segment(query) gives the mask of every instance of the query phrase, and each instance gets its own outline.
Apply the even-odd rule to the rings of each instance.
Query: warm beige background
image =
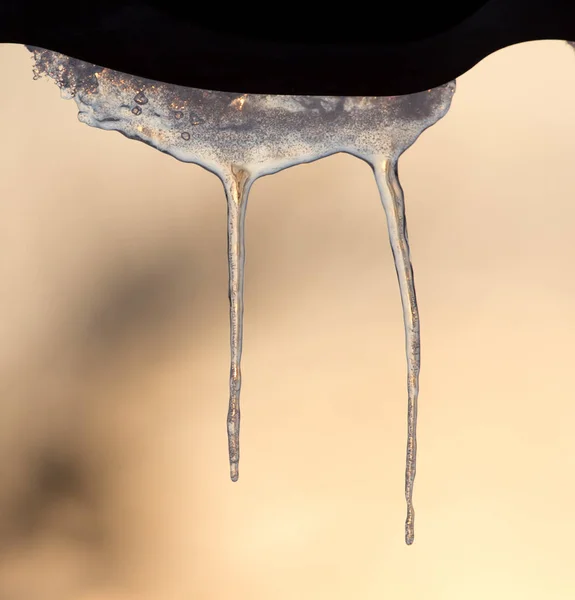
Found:
[[[1,46],[0,147],[0,600],[379,600],[572,599],[575,595],[575,407],[572,380],[575,291],[575,54],[562,42],[537,42],[507,49],[489,57],[460,79],[451,112],[400,159],[423,331],[415,545],[404,546],[405,365],[400,300],[383,216],[369,167],[344,155],[293,169],[256,183],[250,203],[248,225],[241,477],[236,485],[228,480],[226,435],[228,335],[225,203],[216,177],[116,134],[94,130],[77,123],[75,103],[61,100],[53,83],[32,80],[30,56],[22,46]]]

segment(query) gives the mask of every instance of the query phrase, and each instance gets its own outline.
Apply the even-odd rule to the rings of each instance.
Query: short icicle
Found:
[[[414,522],[413,491],[416,468],[417,441],[416,437],[417,423],[418,382],[420,367],[420,336],[419,317],[408,240],[403,192],[398,179],[396,161],[379,156],[372,164],[387,220],[389,236],[399,283],[403,310],[406,343],[408,396],[408,430],[405,483],[405,494],[407,505],[407,516],[405,524],[405,543],[411,545],[414,540]]]
[[[237,481],[239,476],[239,454],[241,369],[242,340],[243,330],[243,300],[245,249],[244,229],[245,219],[249,190],[253,181],[252,176],[245,168],[233,165],[228,173],[222,178],[226,192],[228,220],[227,225],[228,247],[230,321],[230,335],[231,357],[229,407],[227,419],[230,472],[231,481]]]

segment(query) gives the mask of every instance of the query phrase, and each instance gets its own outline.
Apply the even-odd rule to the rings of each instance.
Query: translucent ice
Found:
[[[231,356],[229,408],[227,422],[231,479],[238,480],[244,261],[244,226],[249,190],[256,179],[294,165],[313,161],[338,152],[349,153],[369,163],[373,168],[387,220],[390,240],[400,287],[404,318],[408,375],[408,434],[405,491],[407,504],[406,543],[411,544],[414,538],[413,486],[416,469],[416,437],[418,380],[420,364],[419,320],[407,234],[403,194],[397,175],[397,159],[423,132],[448,112],[455,89],[455,82],[408,96],[384,97],[334,97],[278,96],[217,92],[174,86],[124,74],[41,49],[29,47],[35,60],[34,77],[46,75],[55,80],[65,98],[74,98],[79,110],[78,120],[93,127],[120,132],[126,137],[141,141],[182,161],[200,165],[217,175],[224,185],[228,207],[228,242]]]

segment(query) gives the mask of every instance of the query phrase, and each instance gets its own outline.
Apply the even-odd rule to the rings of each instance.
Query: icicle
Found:
[[[346,152],[369,162],[374,169],[387,219],[390,238],[400,285],[405,322],[408,366],[408,440],[405,490],[407,503],[406,542],[412,544],[414,536],[414,515],[412,501],[416,462],[416,430],[419,363],[419,322],[405,224],[403,194],[397,178],[396,166],[399,156],[414,143],[424,130],[436,123],[448,112],[455,89],[455,82],[407,96],[358,98],[340,97],[280,96],[218,92],[175,86],[120,73],[35,47],[28,47],[35,57],[34,76],[48,75],[56,82],[66,97],[73,97],[79,109],[78,119],[93,127],[120,132],[126,137],[141,141],[184,162],[199,164],[219,176],[225,187],[228,205],[228,237],[231,357],[229,409],[227,422],[231,480],[238,480],[239,453],[244,251],[244,221],[249,189],[258,177],[275,173],[291,166],[314,161],[339,152]]]
[[[416,471],[418,382],[420,367],[420,337],[419,318],[408,239],[403,192],[398,179],[397,162],[381,157],[372,163],[387,221],[389,236],[399,283],[403,311],[406,345],[408,401],[408,430],[405,479],[405,494],[407,505],[407,516],[405,526],[405,541],[410,546],[414,540],[414,523],[413,490]]]
[[[230,472],[231,481],[237,481],[239,476],[239,465],[240,449],[239,445],[240,425],[241,358],[242,350],[243,324],[243,301],[245,250],[245,239],[244,235],[245,219],[249,190],[253,182],[251,175],[246,169],[238,166],[232,166],[230,172],[223,179],[227,200],[228,221],[227,226],[228,248],[229,288],[230,316],[230,338],[231,356],[229,405],[227,422]]]

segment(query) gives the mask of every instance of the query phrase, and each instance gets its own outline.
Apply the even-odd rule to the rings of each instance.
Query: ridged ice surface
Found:
[[[405,490],[407,505],[406,542],[411,545],[414,537],[413,486],[416,468],[416,430],[420,345],[419,320],[407,234],[403,194],[397,175],[397,159],[423,132],[448,112],[455,89],[455,82],[412,95],[391,97],[335,97],[279,96],[216,92],[170,85],[124,74],[41,49],[29,47],[34,59],[34,77],[47,75],[56,81],[64,97],[74,99],[79,109],[78,120],[93,127],[119,132],[129,138],[141,141],[182,161],[200,165],[216,174],[223,181],[228,205],[228,240],[231,356],[229,405],[227,422],[231,479],[238,480],[239,453],[244,254],[244,226],[249,190],[256,179],[295,165],[313,161],[338,152],[345,152],[363,159],[372,166],[387,219],[389,236],[399,282],[403,308],[406,340],[408,399],[408,433]]]

